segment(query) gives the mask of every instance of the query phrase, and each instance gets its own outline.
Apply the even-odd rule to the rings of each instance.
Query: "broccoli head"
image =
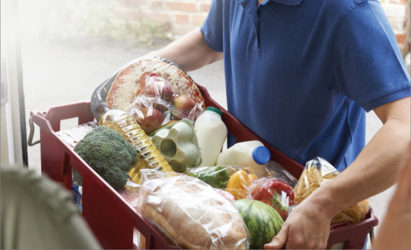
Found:
[[[117,189],[124,187],[127,180],[127,173],[133,165],[135,165],[137,161],[137,153],[135,148],[123,138],[121,134],[104,126],[99,126],[86,135],[82,140],[78,142],[74,149],[75,152],[86,162],[104,179],[114,188]],[[81,176],[76,170],[74,178],[80,186],[82,182]]]

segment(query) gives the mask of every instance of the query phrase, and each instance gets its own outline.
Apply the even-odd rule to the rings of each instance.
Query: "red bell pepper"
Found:
[[[278,180],[267,180],[260,186],[252,191],[251,196],[253,199],[261,201],[273,207],[281,216],[284,220],[288,217],[288,213],[287,208],[294,204],[294,192],[292,188],[286,183],[282,182]],[[289,204],[281,204],[281,198],[282,192],[287,194],[289,200]]]

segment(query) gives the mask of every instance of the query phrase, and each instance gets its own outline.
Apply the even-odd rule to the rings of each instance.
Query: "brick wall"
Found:
[[[169,26],[168,31],[174,34],[181,35],[185,34],[194,29],[200,27],[207,15],[212,0],[119,0],[119,5],[115,11],[114,18],[120,20],[124,19],[137,22],[143,20],[149,20],[153,22],[169,22]],[[388,18],[396,36],[401,52],[405,55],[410,49],[410,0],[380,0],[382,6]]]
[[[382,6],[386,14],[396,36],[398,44],[403,55],[410,51],[410,0],[380,0]]]
[[[119,6],[115,9],[114,19],[126,19],[129,21],[133,21],[137,22],[143,20],[148,20],[161,23],[166,22],[170,24],[168,31],[178,35],[183,35],[196,28],[200,27],[208,13],[210,6],[212,0],[119,0]]]

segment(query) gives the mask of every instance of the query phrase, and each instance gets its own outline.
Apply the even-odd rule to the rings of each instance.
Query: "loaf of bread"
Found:
[[[155,73],[170,84],[180,92],[185,94],[201,106],[202,110],[205,110],[204,100],[199,89],[191,78],[187,73],[171,62],[159,57],[142,57],[144,58],[139,58],[131,62],[120,70],[111,86],[106,98],[107,103],[111,109],[118,109],[125,110],[128,106],[132,105],[136,98],[141,92],[140,82],[139,80],[143,73]]]
[[[244,249],[249,243],[248,232],[240,214],[232,204],[215,191],[212,187],[198,179],[183,175],[179,175],[173,177],[151,180],[144,183],[144,191],[148,187],[150,191],[145,191],[144,198],[141,205],[141,213],[144,218],[158,227],[160,231],[164,233],[166,237],[183,248],[194,249]]]

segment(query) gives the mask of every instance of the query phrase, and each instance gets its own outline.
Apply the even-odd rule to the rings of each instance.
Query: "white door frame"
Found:
[[[7,127],[2,129],[7,129],[7,137],[12,140],[8,140],[9,164],[16,164],[28,166],[27,145],[26,123],[24,95],[22,71],[20,38],[19,31],[18,4],[18,0],[1,0],[1,33],[2,63],[6,64],[2,69],[1,75],[6,74],[6,77],[2,78],[6,80],[8,101],[2,110],[5,114]]]

